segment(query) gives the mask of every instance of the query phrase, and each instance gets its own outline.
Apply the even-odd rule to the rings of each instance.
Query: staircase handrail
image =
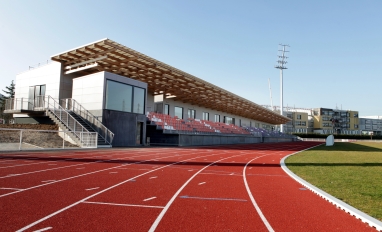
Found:
[[[82,142],[80,143],[84,143],[84,137],[83,139],[84,132],[87,133],[91,133],[83,126],[72,116],[62,107],[60,105],[55,99],[48,95],[46,96],[37,96],[35,101],[34,110],[36,110],[36,108],[42,108],[48,110],[54,114],[60,121],[62,123]],[[70,123],[73,123],[73,126],[70,125]]]
[[[66,98],[61,100],[64,107],[68,110],[70,110],[77,114],[78,114],[88,122],[91,127],[106,141],[104,142],[111,144],[114,137],[114,133],[110,131],[107,127],[103,125],[101,121],[74,99],[70,98]]]

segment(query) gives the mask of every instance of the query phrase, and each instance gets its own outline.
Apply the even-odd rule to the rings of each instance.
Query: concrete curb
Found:
[[[303,150],[289,155],[283,158],[280,162],[280,164],[282,168],[288,175],[301,184],[311,191],[327,201],[351,215],[359,219],[363,222],[368,224],[369,226],[373,227],[378,231],[382,231],[382,222],[372,217],[357,209],[338,199],[311,184],[299,177],[287,168],[286,164],[285,163],[285,159],[291,156],[307,150],[312,149],[310,148]],[[317,145],[320,146],[322,145]]]

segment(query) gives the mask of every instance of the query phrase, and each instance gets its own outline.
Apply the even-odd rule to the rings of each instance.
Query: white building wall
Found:
[[[96,116],[102,116],[104,89],[104,85],[105,73],[103,72],[93,74],[84,76],[73,79],[72,98],[78,102],[86,109]]]
[[[60,98],[59,97],[60,82],[61,72],[61,64],[57,62],[52,61],[51,63],[21,73],[16,76],[16,81],[15,98],[28,98],[29,92],[29,86],[42,85],[46,85],[46,91],[45,95],[49,95],[56,99]]]

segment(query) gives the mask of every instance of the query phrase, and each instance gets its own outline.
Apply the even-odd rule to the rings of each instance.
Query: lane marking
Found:
[[[233,176],[241,176],[243,175],[237,174],[233,175],[229,174],[225,174],[213,173],[200,173],[200,175],[211,175],[224,176],[228,176],[226,175]]]
[[[84,189],[87,191],[98,189],[101,187],[93,187],[95,188]]]
[[[150,177],[149,179],[154,179],[158,177],[156,176],[152,176],[154,177]]]
[[[192,199],[207,200],[215,200],[230,201],[238,201],[244,202],[248,201],[244,199],[226,198],[211,198],[201,197],[185,196],[180,196],[180,198],[185,199]]]
[[[149,201],[155,199],[156,197],[155,196],[153,197],[142,200],[145,201]]]
[[[190,172],[194,170],[188,170]]]
[[[85,201],[81,203],[93,204],[110,205],[114,206],[118,206],[135,207],[152,208],[164,208],[164,206],[156,206],[144,205],[128,204],[111,203],[99,202],[98,202]]]
[[[53,182],[57,180],[46,180],[44,181],[40,181],[44,183],[49,182]]]
[[[12,188],[0,187],[0,189],[7,190],[18,190],[19,191],[24,189],[15,188]]]
[[[152,225],[149,230],[149,232],[154,232],[165,214],[168,210],[171,205],[180,193],[188,184],[190,182],[200,173],[210,166],[216,163],[226,159],[238,156],[242,156],[242,154],[238,155],[236,155],[221,159],[217,161],[211,163],[207,165],[201,169],[197,172],[183,184],[168,202],[156,219]]]
[[[46,231],[52,229],[52,227],[45,227],[47,228],[38,229],[40,230],[36,230],[33,232],[41,232]]]
[[[60,213],[77,205],[89,199],[121,185],[125,183],[155,171],[171,166],[171,165],[181,163],[179,162],[174,162],[174,163],[160,167],[156,169],[151,170],[126,180],[116,184],[94,194],[80,200],[57,211],[50,214],[26,226],[18,230],[17,231],[17,232],[21,232],[26,230],[50,218]],[[201,156],[200,156],[192,158],[186,160],[192,160],[194,159],[201,158]],[[162,157],[165,158],[173,157],[174,156],[169,156],[167,157]],[[114,168],[120,167],[123,166],[122,164],[121,166],[113,167]],[[7,195],[5,193],[4,195],[0,195],[0,197]],[[101,171],[107,170],[112,168],[108,168]],[[89,174],[82,174],[84,175],[80,175],[80,176],[87,175]],[[212,155],[207,155],[207,157],[210,156],[214,156]],[[102,170],[94,172],[94,173],[99,172]],[[40,185],[43,186],[48,184],[43,184],[45,185]],[[138,163],[142,163],[140,162],[135,162]],[[208,166],[204,167],[207,168]],[[193,175],[196,176],[196,174]],[[146,160],[149,161],[151,160]],[[35,188],[37,187],[32,187]],[[22,191],[17,191],[20,192]]]
[[[202,182],[197,185],[202,185],[206,183],[207,182]]]
[[[247,174],[247,176],[276,176],[285,177],[289,177],[286,175],[279,175],[265,174]]]
[[[259,156],[251,160],[247,163],[243,169],[243,178],[246,189],[249,196],[257,212],[262,220],[264,224],[267,228],[269,232],[274,232],[273,228],[271,226],[263,214],[261,210],[257,204],[249,188],[248,183],[246,179],[246,169],[249,163],[250,164],[253,160],[263,157],[268,155],[261,155],[263,156]]]

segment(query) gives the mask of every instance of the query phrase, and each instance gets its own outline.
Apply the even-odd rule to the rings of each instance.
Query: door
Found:
[[[141,145],[142,143],[142,138],[143,126],[143,122],[137,122],[136,131],[136,145]]]

